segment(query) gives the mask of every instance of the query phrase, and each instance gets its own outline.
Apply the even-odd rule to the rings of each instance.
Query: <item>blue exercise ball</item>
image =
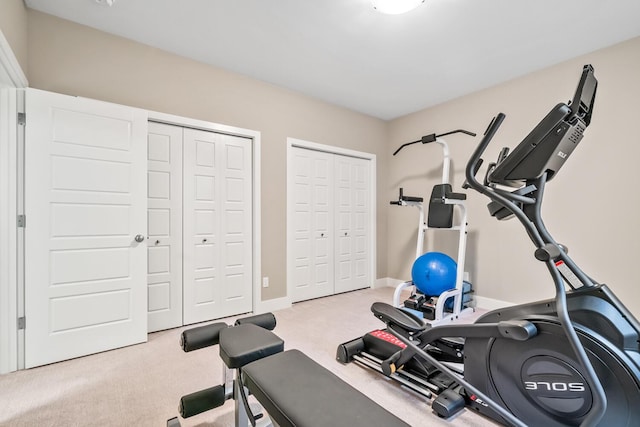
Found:
[[[412,268],[412,281],[418,290],[428,296],[438,296],[445,291],[455,288],[457,267],[456,262],[449,256],[443,253],[437,252],[428,252],[416,259]]]

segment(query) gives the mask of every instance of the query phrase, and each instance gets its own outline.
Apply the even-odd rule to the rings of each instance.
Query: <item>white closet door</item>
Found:
[[[148,159],[147,186],[148,210],[148,230],[147,235],[148,257],[148,288],[147,292],[148,304],[148,331],[152,332],[175,327],[182,326],[182,138],[183,128],[165,124],[150,122],[149,126],[147,155]]]
[[[293,278],[292,302],[300,301],[334,294],[334,271],[333,248],[334,237],[333,168],[333,154],[293,147],[293,217],[294,236],[293,241],[293,249],[290,254],[290,261],[293,265],[291,273]]]
[[[146,341],[147,335],[146,267],[146,244],[136,241],[136,234],[143,240],[146,229],[146,158],[147,116],[145,111],[92,100],[26,89],[26,114],[25,209],[27,220],[25,231],[25,364],[28,368]]]
[[[351,289],[360,289],[372,286],[373,282],[371,275],[372,242],[371,229],[371,163],[369,160],[353,158],[353,170],[354,178],[352,190],[354,203],[353,207],[353,249],[352,256],[354,269]]]
[[[184,129],[183,253],[184,323],[188,324],[248,312],[252,310],[252,168],[251,139],[191,129]]]
[[[369,229],[370,181],[369,172],[370,168],[368,160],[344,156],[335,156],[335,169],[336,183],[335,188],[336,202],[335,289],[335,293],[344,292],[369,287],[371,283],[369,263],[370,255],[369,251],[370,243]]]

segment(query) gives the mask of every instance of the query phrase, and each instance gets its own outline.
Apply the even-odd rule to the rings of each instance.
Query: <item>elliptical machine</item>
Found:
[[[574,99],[568,104],[557,104],[512,153],[503,148],[497,161],[489,166],[483,184],[475,178],[482,163],[482,155],[505,118],[501,112],[492,121],[466,167],[467,185],[490,198],[489,212],[498,219],[516,217],[524,227],[535,248],[534,257],[546,265],[555,286],[556,298],[488,312],[471,325],[449,325],[430,327],[411,314],[384,303],[374,303],[371,309],[398,341],[395,353],[380,362],[380,371],[392,376],[417,359],[451,378],[454,384],[442,392],[431,405],[438,415],[449,416],[465,405],[499,422],[517,426],[637,426],[640,419],[640,324],[606,285],[597,283],[583,272],[567,254],[567,249],[555,241],[546,228],[541,217],[541,207],[546,183],[554,177],[580,141],[591,119],[597,84],[592,66],[585,65]],[[464,376],[457,375],[443,362],[440,341],[449,337],[463,337],[464,342],[459,360],[464,364]],[[338,350],[338,358],[344,361],[358,353],[356,344],[349,349],[343,345]],[[517,187],[510,192],[500,186]],[[360,352],[369,351],[363,344]]]

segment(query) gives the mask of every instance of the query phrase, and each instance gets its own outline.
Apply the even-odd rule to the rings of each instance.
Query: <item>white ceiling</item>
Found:
[[[640,0],[427,0],[417,9],[405,15],[382,15],[372,8],[369,0],[116,0],[112,8],[93,0],[25,0],[28,7],[200,61],[239,73],[382,119],[392,119],[502,82],[563,61],[640,35]]]

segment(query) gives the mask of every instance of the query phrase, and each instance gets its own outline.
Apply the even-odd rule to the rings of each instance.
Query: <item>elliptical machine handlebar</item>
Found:
[[[464,183],[482,194],[486,194],[487,190],[486,186],[482,184],[477,180],[476,175],[480,168],[483,162],[482,155],[495,135],[505,118],[505,114],[500,113],[493,118],[486,130],[481,141],[472,154],[467,164],[465,171],[466,183]]]

